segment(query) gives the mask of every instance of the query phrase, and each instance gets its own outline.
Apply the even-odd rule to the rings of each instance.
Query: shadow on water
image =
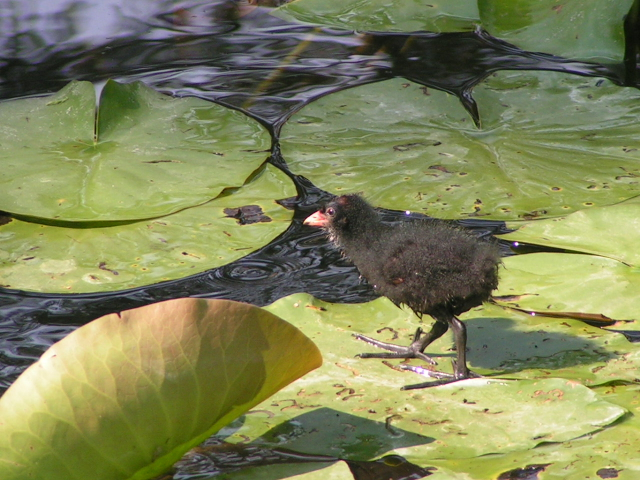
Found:
[[[608,79],[619,85],[635,86],[635,65],[628,54],[624,63],[607,65],[578,61],[542,53],[524,51],[483,31],[443,33],[423,32],[401,33],[353,32],[289,23],[269,14],[269,9],[257,8],[246,14],[236,2],[228,1],[209,4],[210,11],[202,12],[209,22],[196,27],[180,25],[172,15],[159,15],[140,34],[89,47],[71,43],[63,49],[37,50],[38,55],[24,53],[18,48],[13,52],[6,52],[0,64],[0,99],[57,91],[71,80],[97,81],[113,78],[129,81],[139,79],[156,88],[177,96],[196,96],[238,109],[260,121],[277,134],[288,118],[309,103],[323,96],[356,86],[398,77],[456,95],[477,125],[482,121],[471,90],[490,74],[502,70],[541,70]],[[627,20],[627,36],[634,39],[633,22]],[[635,43],[627,41],[627,52],[633,51]]]
[[[243,419],[237,420],[187,455],[174,466],[175,470],[170,478],[181,478],[185,476],[221,474],[266,465],[288,465],[285,476],[281,467],[270,475],[269,470],[260,469],[259,478],[283,478],[316,470],[341,460],[345,461],[356,480],[381,479],[397,480],[423,477],[430,475],[432,468],[414,465],[399,455],[389,455],[374,461],[370,460],[392,450],[431,443],[435,439],[395,428],[391,430],[387,424],[323,407],[297,416],[294,420],[277,425],[252,443],[226,443],[223,439],[242,425]],[[249,416],[263,416],[270,412],[257,410],[248,413]]]
[[[281,202],[295,212],[290,228],[268,245],[228,265],[182,279],[119,292],[72,295],[31,293],[0,288],[0,384],[5,387],[49,346],[80,325],[105,314],[173,298],[191,296],[229,299],[264,305],[296,292],[305,292],[328,302],[352,303],[365,302],[376,297],[370,286],[360,280],[357,272],[317,230],[303,226],[301,221],[332,195],[315,187],[306,179],[291,173],[279,152],[278,133],[290,116],[319,97],[355,86],[400,77],[456,95],[477,125],[481,123],[481,112],[472,96],[472,88],[495,70],[553,70],[576,75],[607,78],[619,85],[637,86],[637,61],[640,41],[637,4],[625,20],[626,55],[622,65],[606,65],[576,61],[542,53],[523,51],[482,31],[451,33],[358,33],[287,23],[268,14],[268,10],[257,8],[248,13],[241,11],[236,2],[225,1],[193,6],[197,24],[184,24],[179,10],[155,14],[139,32],[89,44],[69,40],[51,43],[34,30],[28,42],[23,32],[14,32],[0,48],[0,99],[57,91],[71,79],[97,81],[112,77],[125,81],[141,80],[157,89],[178,96],[196,96],[235,108],[260,121],[272,134],[272,155],[268,161],[288,174],[296,185],[298,197]],[[506,232],[505,223],[471,219],[458,222],[484,236]],[[399,222],[419,216],[382,209],[385,222]],[[505,242],[504,255],[513,253]]]

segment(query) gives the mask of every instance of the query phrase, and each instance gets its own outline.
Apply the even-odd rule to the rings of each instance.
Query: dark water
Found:
[[[75,10],[62,11],[43,24],[38,16],[12,18],[13,11],[0,18],[4,25],[23,22],[29,29],[15,28],[0,44],[0,99],[55,92],[72,79],[101,81],[111,77],[121,81],[141,80],[159,90],[177,96],[197,96],[242,111],[265,125],[272,135],[271,163],[289,175],[296,185],[298,196],[282,202],[294,211],[294,220],[286,232],[269,244],[231,264],[179,280],[118,292],[75,295],[49,295],[0,289],[0,392],[4,389],[49,346],[77,327],[101,315],[167,299],[189,296],[230,299],[264,305],[296,292],[306,292],[328,302],[366,302],[376,297],[371,288],[359,280],[356,270],[314,229],[302,226],[302,220],[331,195],[289,171],[280,152],[277,135],[290,116],[317,98],[352,87],[399,76],[457,96],[477,125],[483,116],[472,96],[472,88],[493,72],[501,70],[549,70],[584,76],[606,78],[619,85],[636,87],[639,37],[636,5],[625,21],[626,53],[623,64],[607,65],[581,62],[540,53],[523,51],[482,31],[440,34],[419,31],[411,34],[357,33],[284,23],[261,8],[246,12],[232,2],[171,6],[171,2],[157,2],[167,10],[153,12],[147,20],[122,18],[122,28],[100,38],[90,38],[71,21]],[[459,222],[484,236],[506,231],[502,222],[473,219]],[[403,221],[404,212],[383,211],[387,222]],[[512,254],[518,250],[504,244],[504,254]]]

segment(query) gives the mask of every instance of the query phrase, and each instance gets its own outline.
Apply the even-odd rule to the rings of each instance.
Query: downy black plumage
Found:
[[[390,226],[383,223],[371,205],[358,195],[345,195],[336,198],[305,220],[305,224],[323,228],[332,240],[355,265],[360,273],[379,294],[387,297],[397,305],[408,305],[420,318],[424,313],[432,316],[435,321],[430,331],[425,334],[419,328],[412,343],[407,347],[386,343],[356,333],[357,338],[390,352],[360,354],[364,358],[419,358],[435,364],[424,352],[427,346],[446,332],[450,326],[454,333],[458,360],[453,362],[454,372],[453,376],[440,372],[431,372],[431,376],[445,382],[476,376],[468,369],[466,362],[466,327],[456,316],[489,300],[492,291],[498,286],[499,249],[495,243],[482,240],[462,229],[438,220],[425,220],[405,222],[397,226]],[[421,383],[410,388],[429,385]]]

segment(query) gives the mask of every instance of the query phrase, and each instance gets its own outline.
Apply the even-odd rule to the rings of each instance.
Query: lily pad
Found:
[[[53,96],[13,100],[0,103],[0,209],[14,214],[67,222],[111,222],[135,220],[165,215],[214,199],[225,187],[239,187],[265,159],[270,140],[267,132],[256,122],[238,112],[195,98],[176,99],[158,93],[141,83],[121,84],[109,80],[102,91],[96,122],[95,90],[90,82],[72,82]]]
[[[296,0],[273,10],[272,14],[286,20],[304,22],[337,28],[359,31],[376,31],[409,32],[415,31],[456,32],[473,30],[479,25],[493,35],[527,50],[592,61],[622,62],[624,53],[624,36],[622,20],[633,4],[633,0],[571,0],[560,3],[555,0],[456,0],[426,3],[418,0],[390,2],[386,0],[363,1],[325,0]]]
[[[550,253],[537,253],[504,258],[504,268],[501,272],[500,285],[494,296],[506,298],[499,299],[499,304],[543,312],[578,312],[602,314],[615,319],[624,320],[637,320],[640,309],[640,274],[637,269],[612,259],[590,255]],[[633,328],[633,324],[623,328]]]
[[[452,478],[457,478],[453,472],[457,472],[463,478],[469,478],[465,473],[473,475],[473,478],[559,478],[574,480],[615,478],[632,480],[638,477],[640,470],[640,462],[636,454],[640,438],[640,421],[638,405],[638,385],[616,385],[599,387],[594,390],[600,397],[624,407],[632,413],[613,426],[564,443],[548,443],[531,450],[510,453],[503,455],[491,455],[473,459],[432,461],[438,469],[452,471]],[[525,477],[524,474],[527,469],[531,472],[535,465],[543,467],[538,477]],[[509,475],[507,473],[520,468],[522,476]]]
[[[375,0],[366,2],[326,0],[300,0],[282,5],[271,13],[285,20],[303,22],[359,31],[412,31],[425,30],[434,32],[472,30],[480,19],[476,1],[458,0],[427,4],[420,0],[405,0],[390,3],[386,0]]]
[[[625,409],[601,400],[595,393],[575,381],[558,378],[541,378],[517,381],[504,378],[471,380],[425,390],[401,391],[400,385],[422,381],[420,376],[391,369],[378,360],[353,358],[355,354],[372,348],[363,343],[355,341],[351,334],[357,331],[388,340],[398,333],[397,343],[406,343],[419,322],[411,313],[398,309],[384,298],[362,305],[334,305],[321,302],[302,293],[280,300],[267,308],[271,311],[287,318],[296,318],[296,325],[312,338],[323,352],[325,362],[321,368],[283,390],[248,415],[242,425],[235,425],[228,441],[254,440],[262,445],[271,443],[305,453],[331,455],[347,459],[369,459],[393,450],[423,467],[431,458],[462,458],[527,449],[546,441],[565,441],[599,429],[624,415]],[[445,352],[435,357],[446,367],[446,357],[450,356],[450,338],[445,338],[429,350]],[[474,366],[473,359],[488,349],[476,344],[468,352]],[[465,318],[474,318],[478,311],[466,313]],[[473,339],[477,323],[468,338]]]
[[[611,205],[640,194],[640,151],[636,147],[639,92],[595,80],[544,72],[539,73],[500,73],[475,89],[483,124],[480,130],[475,127],[455,97],[421,87],[398,79],[351,89],[321,99],[306,107],[285,125],[281,141],[284,154],[292,170],[332,193],[363,192],[374,204],[404,210],[419,210],[437,217],[485,216],[505,220],[521,218],[562,215],[591,206]]]
[[[292,213],[276,203],[275,199],[295,196],[295,188],[288,177],[278,169],[269,165],[240,189],[205,204],[164,217],[105,228],[78,228],[43,225],[14,219],[0,227],[0,283],[7,288],[45,292],[87,292],[120,290],[184,277],[229,263],[268,243],[290,225]],[[238,208],[253,205],[255,223],[241,223],[233,214]]]
[[[627,264],[636,266],[640,264],[640,253],[637,248],[640,243],[640,202],[637,197],[621,204],[602,207],[597,207],[578,211],[563,217],[530,221],[525,223],[517,222],[508,223],[508,227],[518,230],[500,237],[506,240],[530,243],[598,255],[614,259]]]
[[[467,316],[466,324],[469,332],[468,345],[471,366],[477,372],[489,376],[523,379],[559,378],[580,383],[590,387],[611,382],[636,382],[640,366],[640,345],[632,343],[619,333],[587,325],[581,321],[564,318],[552,318],[511,311],[487,304],[483,309]]]
[[[39,361],[24,372],[0,399],[0,476],[3,480],[46,479],[50,480],[95,479],[145,479],[165,471],[186,451],[293,380],[321,365],[321,356],[315,345],[296,328],[267,311],[245,304],[223,300],[179,299],[105,316],[77,330],[45,352]]]
[[[282,448],[313,455],[326,455],[352,460],[370,460],[394,452],[421,467],[438,467],[430,478],[497,478],[502,473],[538,463],[558,462],[549,467],[552,471],[587,472],[592,465],[605,469],[606,452],[620,451],[625,458],[612,459],[612,465],[628,468],[637,463],[628,457],[635,444],[615,447],[616,430],[633,443],[637,429],[624,412],[635,411],[635,403],[618,401],[606,394],[603,386],[591,390],[582,385],[630,380],[640,366],[639,348],[619,335],[574,320],[533,317],[488,304],[462,315],[469,331],[469,357],[472,369],[489,377],[420,391],[400,391],[399,386],[424,380],[414,374],[390,369],[379,360],[354,358],[355,354],[372,348],[350,336],[355,331],[405,345],[420,322],[416,316],[383,298],[361,305],[328,304],[301,293],[274,302],[268,309],[296,322],[322,349],[325,361],[321,368],[296,381],[220,432],[220,438],[242,444],[243,448]],[[327,470],[328,466],[306,464],[256,467],[225,475],[232,479],[257,478],[288,478],[312,469],[300,478]],[[448,334],[427,349],[445,370],[451,353],[452,337]],[[574,466],[573,461],[586,458],[592,443],[597,442],[595,461]],[[583,445],[574,455],[566,450],[574,445]],[[207,472],[204,464],[198,472]]]
[[[633,0],[571,0],[560,3],[555,0],[478,0],[477,5],[480,13],[481,25],[492,34],[525,50],[548,53],[575,59],[610,62],[622,62],[624,54],[624,44],[623,19],[633,4]]]

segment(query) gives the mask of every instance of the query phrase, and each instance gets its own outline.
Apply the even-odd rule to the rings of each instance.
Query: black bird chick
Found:
[[[453,375],[430,371],[429,376],[440,379],[439,384],[477,376],[469,370],[466,361],[466,327],[456,316],[489,300],[492,291],[498,286],[499,249],[496,244],[482,240],[462,229],[438,220],[423,220],[404,223],[398,226],[390,226],[383,223],[374,209],[360,196],[354,194],[337,197],[306,219],[304,224],[323,228],[332,240],[355,265],[360,273],[379,294],[387,297],[396,305],[408,305],[420,319],[424,313],[432,316],[435,321],[430,331],[425,334],[419,327],[412,343],[406,347],[379,341],[359,334],[354,337],[390,352],[360,354],[361,358],[418,358],[436,364],[424,351],[428,345],[440,337],[451,327],[454,333],[457,359],[453,361]],[[434,385],[427,383],[404,388],[417,388]]]

